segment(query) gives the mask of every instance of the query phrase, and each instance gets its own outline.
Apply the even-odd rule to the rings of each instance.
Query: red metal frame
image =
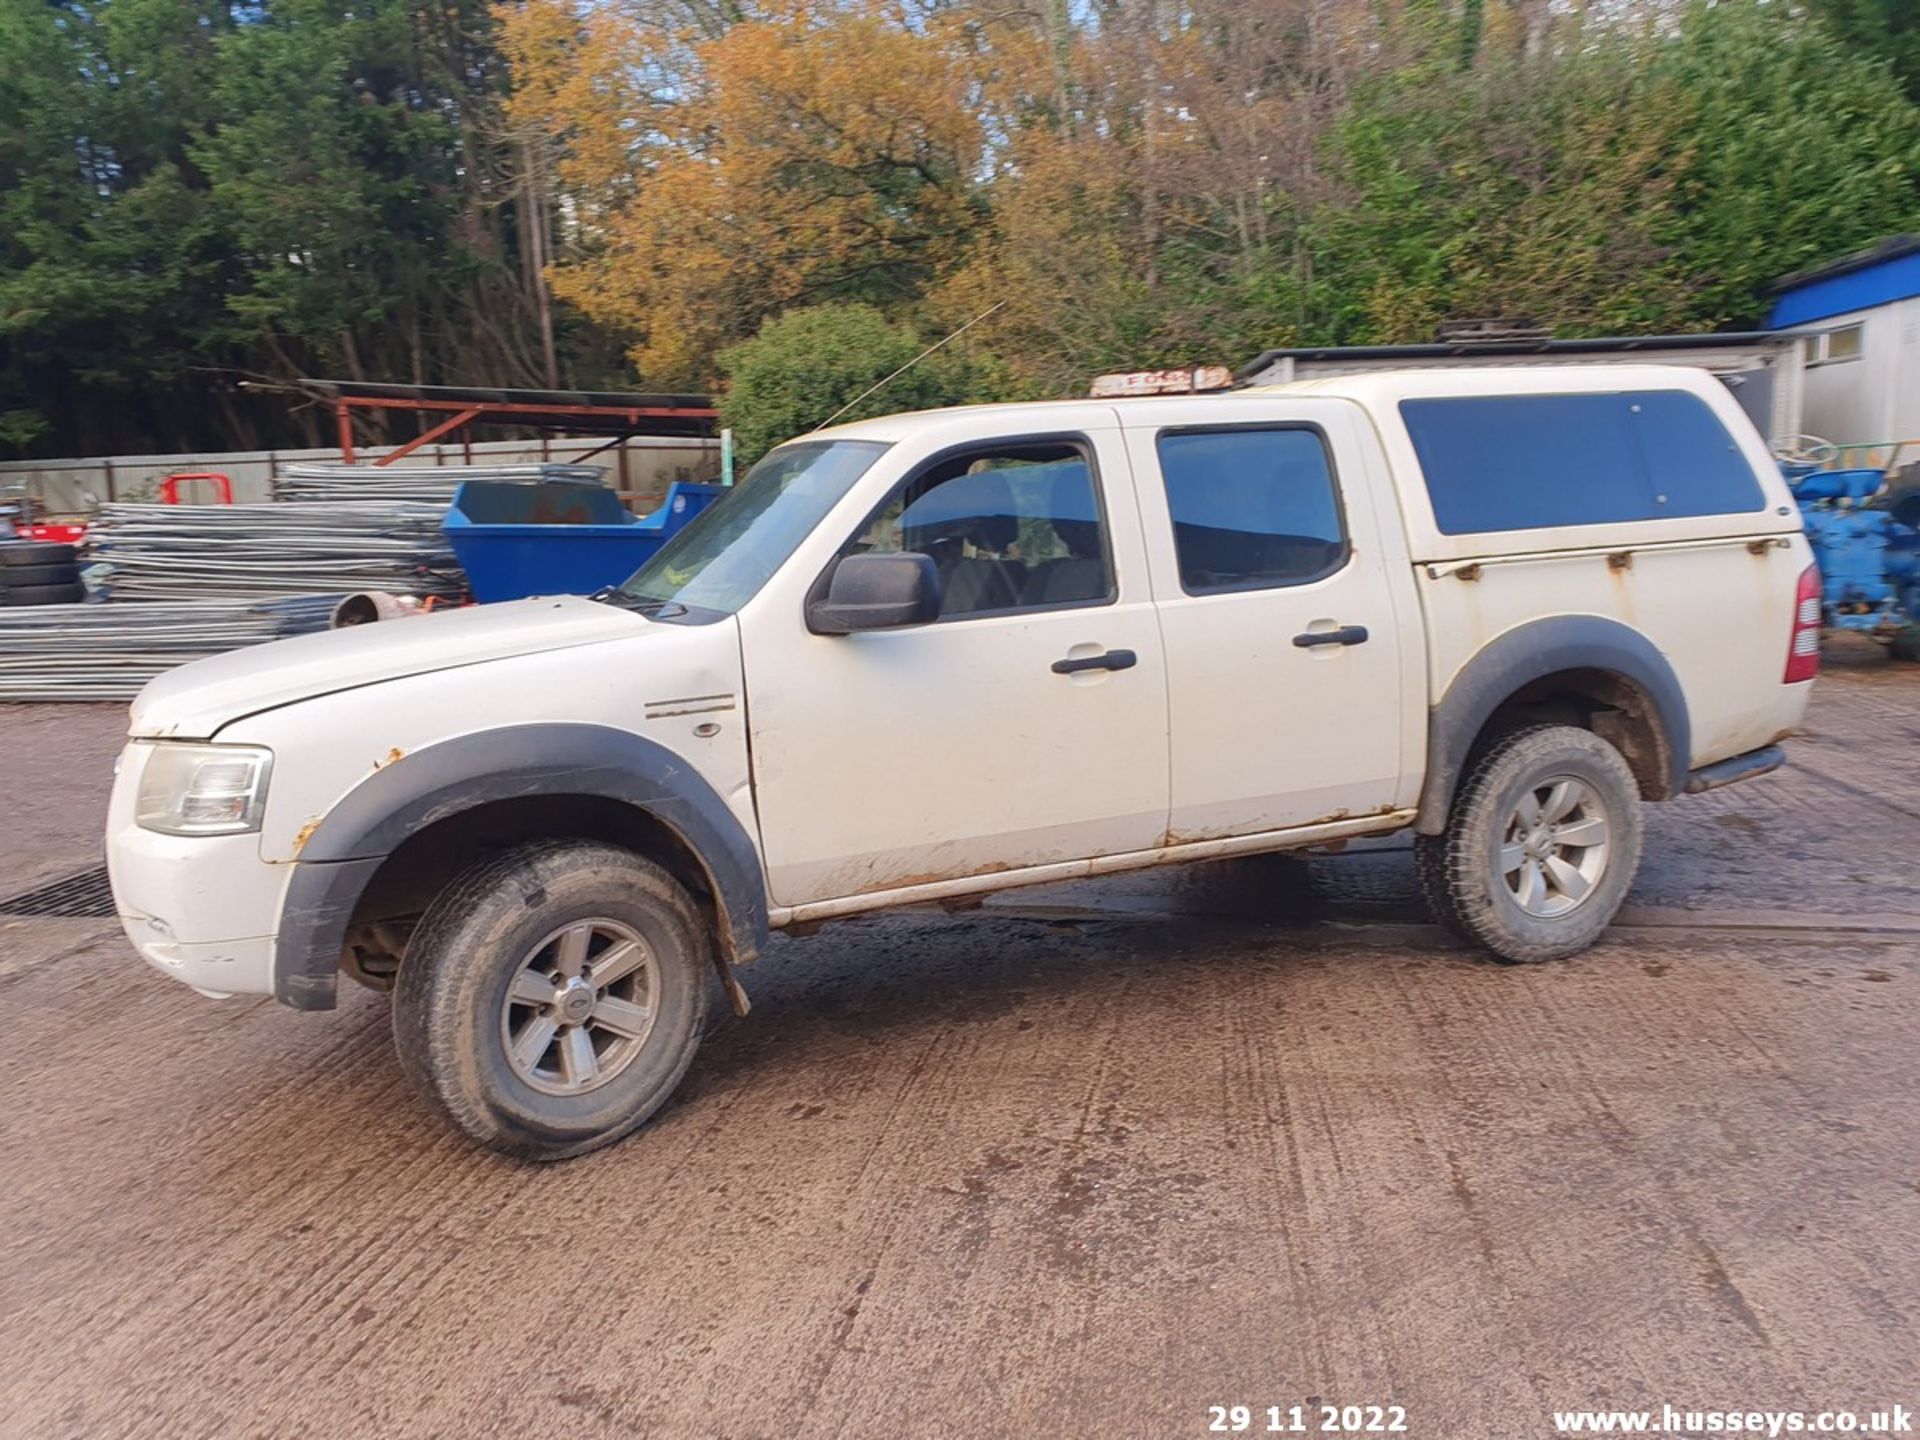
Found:
[[[220,504],[233,505],[232,481],[227,474],[220,472],[178,472],[164,478],[159,488],[159,502],[166,505],[180,505],[179,486],[182,481],[203,481],[212,483],[220,494]]]
[[[680,406],[637,407],[474,402],[405,398],[338,395],[332,400],[344,463],[356,463],[351,411],[355,409],[412,411],[416,413],[448,414],[446,418],[373,463],[377,467],[386,466],[453,432],[478,423],[538,426],[542,421],[597,420],[622,421],[629,430],[638,432],[642,420],[653,418],[716,418],[717,410]],[[550,428],[567,429],[576,427],[556,422]]]

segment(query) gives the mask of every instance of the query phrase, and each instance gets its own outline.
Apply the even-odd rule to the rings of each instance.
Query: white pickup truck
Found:
[[[1819,590],[1794,504],[1760,440],[1732,398],[1704,372],[1664,367],[1418,369],[1211,396],[993,406],[897,416],[814,433],[779,448],[621,587],[595,596],[526,600],[287,641],[189,665],[152,683],[134,705],[106,837],[119,916],[145,959],[209,995],[268,994],[299,1010],[332,1008],[339,973],[393,993],[398,1053],[426,1096],[473,1139],[533,1159],[577,1154],[632,1130],[663,1103],[687,1069],[703,1030],[714,970],[744,1013],[738,978],[776,928],[1046,881],[1414,830],[1419,882],[1441,924],[1510,962],[1560,958],[1592,943],[1620,906],[1641,857],[1641,805],[1768,771],[1803,713],[1818,656]]]

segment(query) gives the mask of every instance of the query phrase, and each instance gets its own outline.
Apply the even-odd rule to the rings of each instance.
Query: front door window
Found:
[[[849,549],[853,552],[919,552],[934,558],[943,583],[942,621],[1022,610],[1108,603],[1114,595],[1110,550],[1088,453],[1077,443],[1067,442],[969,451],[941,459],[905,484],[864,528]]]

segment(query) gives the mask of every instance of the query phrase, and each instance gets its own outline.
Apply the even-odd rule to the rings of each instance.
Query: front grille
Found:
[[[0,916],[78,918],[108,918],[116,914],[106,867],[102,865],[66,877],[0,901]]]

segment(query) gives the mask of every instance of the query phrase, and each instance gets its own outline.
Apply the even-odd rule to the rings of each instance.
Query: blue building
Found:
[[[1830,264],[1789,275],[1777,283],[1769,327],[1798,337],[1804,369],[1801,427],[1806,431],[1840,443],[1912,442],[1900,457],[1901,464],[1920,460],[1920,235],[1903,235]],[[1881,451],[1872,461],[1886,463],[1890,455]]]

